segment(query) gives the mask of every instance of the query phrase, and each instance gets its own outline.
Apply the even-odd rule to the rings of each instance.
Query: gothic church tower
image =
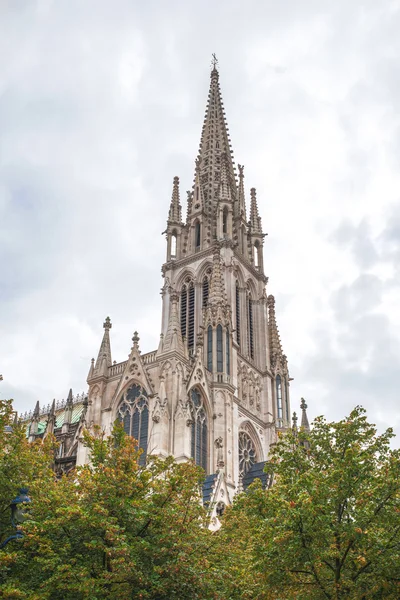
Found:
[[[110,339],[111,321],[107,318],[104,324],[104,335],[96,361],[92,361],[88,377],[89,393],[82,426],[99,425],[109,431],[116,419],[123,422],[126,432],[136,438],[143,451],[141,461],[145,460],[146,454],[174,455],[179,462],[192,459],[204,468],[212,491],[206,499],[226,504],[268,457],[269,448],[276,440],[278,431],[290,426],[289,377],[286,357],[283,353],[276,322],[274,297],[266,293],[268,279],[264,273],[264,238],[255,189],[250,189],[250,211],[247,213],[243,166],[239,165],[236,173],[219,82],[219,74],[214,64],[198,155],[196,159],[193,190],[187,193],[187,215],[183,221],[178,177],[174,177],[166,230],[167,248],[163,272],[161,335],[158,350],[141,355],[138,334],[134,334],[129,358],[126,362],[112,363]],[[78,465],[88,460],[87,453],[78,435],[76,449]]]

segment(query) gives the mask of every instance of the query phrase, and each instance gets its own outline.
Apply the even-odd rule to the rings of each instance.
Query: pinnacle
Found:
[[[238,164],[239,175],[238,198],[238,208],[239,216],[243,217],[245,221],[247,217],[246,212],[245,194],[244,189],[244,166]]]
[[[168,218],[168,221],[172,223],[181,223],[182,217],[182,211],[180,202],[179,185],[179,177],[175,176],[173,180],[173,187],[171,201]]]
[[[278,329],[276,320],[275,309],[275,299],[273,295],[269,295],[267,299],[268,313],[268,322],[270,349],[272,356],[282,356],[282,348]]]
[[[257,200],[256,195],[256,189],[251,187],[251,196],[250,215],[250,219],[251,229],[253,233],[262,233],[261,221],[261,217],[259,216]]]
[[[301,428],[307,431],[310,431],[310,427],[307,415],[306,408],[307,410],[307,405],[304,398],[301,398],[301,402],[300,407],[302,409]]]
[[[111,366],[112,362],[111,355],[111,350],[109,332],[112,326],[110,318],[107,316],[103,325],[104,331],[102,342],[99,351],[95,366],[95,370],[99,369],[102,363],[104,358],[105,358],[107,366]]]
[[[39,401],[37,401],[33,414],[33,417],[38,417],[40,412],[40,410]]]
[[[170,298],[171,302],[171,306],[169,319],[167,331],[164,340],[163,347],[163,351],[172,350],[180,350],[184,355],[184,346],[182,337],[179,317],[178,310],[178,302],[179,298],[176,292],[172,292]]]
[[[72,404],[73,402],[73,397],[72,388],[70,388],[67,399],[67,403],[68,403]]]

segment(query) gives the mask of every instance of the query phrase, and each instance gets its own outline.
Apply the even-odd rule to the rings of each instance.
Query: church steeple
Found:
[[[207,223],[211,230],[209,233],[211,237],[209,241],[217,236],[217,224],[216,213],[219,196],[222,169],[226,169],[225,179],[227,188],[233,202],[236,198],[236,183],[233,156],[223,104],[219,82],[219,76],[216,59],[214,58],[207,104],[202,131],[198,157],[196,163],[196,172],[194,192],[195,199],[201,192],[204,199],[207,218]]]

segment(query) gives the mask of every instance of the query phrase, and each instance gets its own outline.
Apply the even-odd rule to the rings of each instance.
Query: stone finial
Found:
[[[310,427],[306,410],[307,410],[307,406],[306,402],[304,398],[301,398],[301,403],[300,405],[302,412],[301,424],[301,428],[306,431],[310,431]]]
[[[107,368],[112,365],[110,338],[109,332],[112,327],[111,319],[107,316],[103,325],[104,331],[103,337],[97,358],[95,366],[95,371],[99,372],[101,368],[105,374]],[[105,361],[105,366],[103,362],[103,361]]]
[[[293,430],[297,431],[297,424],[298,418],[296,412],[293,412],[292,421],[292,426]]]
[[[238,163],[239,177],[238,196],[238,200],[239,216],[243,217],[245,221],[247,219],[246,208],[245,198],[244,183],[244,166],[239,164]]]
[[[135,331],[132,338],[134,348],[138,348],[139,346],[140,337],[139,336],[137,331]]]
[[[110,330],[112,328],[112,324],[109,316],[107,316],[104,323],[103,324],[103,328],[107,330]]]

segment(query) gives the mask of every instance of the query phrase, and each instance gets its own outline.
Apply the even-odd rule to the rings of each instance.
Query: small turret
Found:
[[[175,176],[173,182],[173,187],[166,232],[167,236],[167,261],[181,258],[181,237],[183,224],[182,221],[182,209],[180,201],[179,188],[179,177]]]
[[[250,216],[250,220],[251,232],[257,234],[262,234],[261,219],[259,215],[257,200],[256,195],[256,190],[253,186],[250,191],[251,195]]]

